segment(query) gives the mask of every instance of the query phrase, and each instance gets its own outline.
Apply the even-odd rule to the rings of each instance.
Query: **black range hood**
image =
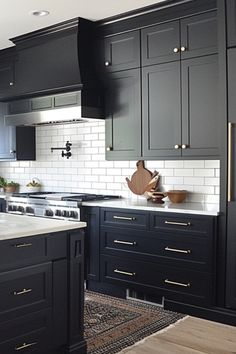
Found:
[[[95,24],[92,22],[82,18],[77,18],[11,39],[16,46],[17,59],[15,64],[16,66],[16,83],[13,88],[15,107],[21,107],[20,111],[10,109],[5,119],[6,125],[30,125],[47,124],[54,122],[77,122],[94,118],[103,119],[104,117],[103,113],[102,86],[97,78],[94,60],[94,52]],[[31,104],[35,98],[45,98],[48,94],[51,98],[53,94],[69,93],[76,92],[78,99],[73,103],[69,104],[68,110],[64,105],[57,106],[53,104],[49,107],[44,107],[38,110],[32,109]],[[22,111],[22,106],[20,102],[23,98],[26,109]],[[7,101],[13,101],[11,96]]]

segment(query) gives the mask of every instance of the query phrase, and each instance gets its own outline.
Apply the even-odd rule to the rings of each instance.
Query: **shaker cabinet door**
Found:
[[[162,64],[146,67],[142,71],[142,91],[143,109],[142,113],[143,143],[143,157],[148,158],[177,156],[181,156],[181,121],[180,90],[180,62],[171,62],[173,63]]]
[[[141,104],[140,81],[140,69],[132,69],[108,75],[107,80],[106,121],[105,119],[106,129],[106,159],[111,160],[115,159],[117,160],[137,158],[141,157]]]
[[[217,156],[219,153],[218,148],[219,136],[217,120],[218,82],[218,64],[217,55],[213,55],[182,61],[182,143],[182,156]]]
[[[4,103],[0,103],[0,160],[3,159],[15,159],[15,151],[16,147],[15,145],[16,135],[16,131],[15,127],[9,127],[4,125],[4,114],[6,114],[6,104]]]
[[[227,19],[227,43],[228,47],[231,47],[236,46],[236,0],[228,0],[226,1]]]

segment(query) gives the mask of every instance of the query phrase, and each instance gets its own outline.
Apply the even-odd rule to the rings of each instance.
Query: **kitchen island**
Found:
[[[0,353],[8,354],[21,350],[42,354],[63,354],[67,353],[82,354],[86,353],[86,346],[83,336],[83,314],[84,296],[83,292],[84,272],[84,232],[85,222],[77,222],[0,213]]]

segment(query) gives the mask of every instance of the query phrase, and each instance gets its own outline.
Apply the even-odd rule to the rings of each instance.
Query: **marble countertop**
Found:
[[[95,206],[117,208],[133,209],[140,210],[144,210],[160,212],[171,212],[192,214],[207,215],[215,216],[219,215],[219,204],[191,203],[176,203],[166,202],[163,204],[157,204],[153,202],[142,199],[137,200],[121,198],[117,199],[102,201],[97,201],[83,202],[82,205],[85,206]]]
[[[68,230],[81,228],[86,227],[86,222],[78,222],[63,220],[59,220],[43,218],[27,216],[23,215],[16,215],[4,213],[0,213],[0,240],[4,240],[16,238],[20,237],[31,236],[41,234],[50,233]]]

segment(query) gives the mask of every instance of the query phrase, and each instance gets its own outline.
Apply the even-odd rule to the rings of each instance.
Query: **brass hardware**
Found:
[[[167,279],[166,278],[164,282],[167,284],[175,285],[183,287],[189,287],[192,285],[189,283],[183,283],[172,281]]]
[[[116,273],[121,274],[129,276],[134,276],[137,274],[134,272],[129,272],[123,271],[116,269],[115,268],[114,273]]]
[[[12,86],[15,84],[12,82],[10,82],[9,85]]]
[[[181,48],[181,52],[185,52],[187,48],[183,46]]]
[[[165,250],[167,251],[180,253],[189,254],[191,253],[191,250],[185,250],[172,248],[167,246],[166,248],[165,246]]]
[[[175,149],[179,149],[180,147],[180,145],[176,144],[174,147]]]
[[[182,146],[182,149],[186,149],[187,147],[187,145],[186,144],[182,144],[181,148]]]
[[[185,223],[187,222],[179,222],[169,221],[165,221],[165,224],[175,225],[182,226],[191,226],[191,223],[189,222]]]
[[[14,295],[16,296],[21,295],[32,292],[32,289],[26,289],[24,288],[23,290],[16,292],[18,291],[14,291],[13,294]]]
[[[105,63],[104,63],[107,68],[110,64],[110,62],[109,61],[105,61]]]
[[[137,219],[135,217],[131,217],[119,216],[115,216],[114,214],[113,219],[124,220],[133,221]]]
[[[31,247],[32,245],[32,243],[24,243],[20,244],[18,244],[12,245],[16,248]]]
[[[234,123],[230,122],[228,124],[228,187],[227,198],[228,202],[231,202],[232,200],[232,130],[233,124]]]
[[[16,152],[16,150],[10,150],[10,154],[15,154]]]
[[[131,242],[127,241],[116,240],[112,241],[117,244],[121,244],[133,246],[137,245],[136,241]]]
[[[178,53],[179,52],[179,48],[175,47],[173,50],[174,53]]]
[[[28,343],[23,343],[23,344],[19,346],[14,348],[16,350],[14,351],[19,351],[24,349],[27,348],[31,347],[38,344],[37,342],[32,342],[30,343],[26,344]]]
[[[109,145],[106,149],[106,151],[112,151],[112,147],[110,146]]]

